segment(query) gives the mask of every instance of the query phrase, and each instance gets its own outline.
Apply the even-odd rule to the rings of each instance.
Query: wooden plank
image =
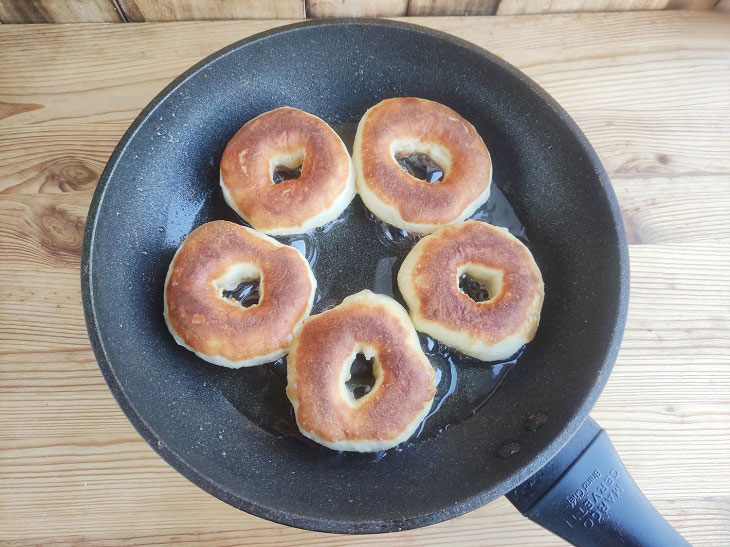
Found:
[[[115,143],[137,112],[179,72],[221,46],[282,22],[236,22],[27,28],[11,25],[0,28],[0,146],[0,493],[0,541],[12,544],[218,544],[339,545],[366,544],[403,545],[562,545],[561,541],[523,518],[503,499],[457,519],[419,530],[364,538],[311,533],[272,524],[237,511],[196,488],[167,466],[137,435],[108,392],[88,346],[80,302],[78,272],[82,227],[95,181]],[[609,170],[631,237],[632,293],[627,329],[615,369],[593,415],[608,430],[626,464],[653,503],[695,545],[725,545],[730,537],[730,481],[716,471],[725,467],[730,444],[730,233],[726,212],[730,207],[730,161],[725,150],[730,131],[729,65],[730,40],[724,26],[692,14],[664,13],[421,19],[417,21],[472,41],[516,64],[554,95],[586,132]]]
[[[622,26],[621,32],[593,23],[590,37],[582,25],[587,15],[550,15],[550,25],[546,26],[546,16],[524,16],[512,27],[512,33],[495,32],[500,20],[479,18],[480,26],[470,24],[470,18],[422,18],[419,23],[452,33],[484,47],[513,63],[541,85],[571,114],[596,148],[609,174],[638,179],[649,176],[690,174],[698,176],[729,172],[730,158],[722,149],[723,144],[710,142],[730,139],[730,127],[716,118],[730,115],[726,81],[730,81],[730,70],[726,62],[730,49],[726,23],[711,13],[692,15],[682,12],[647,12],[639,14],[626,13],[606,14],[599,19]],[[662,31],[643,34],[642,40],[631,40],[630,21],[659,25]],[[684,130],[689,130],[701,141],[689,142]],[[574,35],[569,37],[558,27],[561,23]],[[515,19],[506,19],[501,24],[510,24]]]
[[[361,0],[306,0],[306,17],[311,18],[338,17],[392,17],[407,15],[409,0],[368,0],[366,3]]]
[[[493,15],[496,11],[498,0],[410,0],[408,3],[408,16],[441,16],[464,15]]]
[[[205,21],[247,19],[294,19],[305,18],[304,0],[276,0],[263,2],[259,0],[117,0],[129,22]]]
[[[624,32],[618,41],[610,24],[592,24],[593,36],[588,37],[572,15],[554,16],[554,25],[546,27],[539,17],[524,18],[509,36],[487,18],[467,23],[460,17],[443,20],[421,19],[421,24],[434,25],[486,47],[516,64],[546,88],[575,118],[597,148],[609,173],[630,176],[694,173],[707,175],[724,172],[730,160],[722,142],[730,137],[727,126],[719,121],[730,114],[723,92],[726,88],[728,47],[713,35],[724,32],[723,28],[707,27],[690,33],[685,14],[612,14],[612,23],[625,26],[635,16],[645,25],[651,20],[663,30],[632,45]],[[157,27],[128,29],[128,24],[107,29],[84,27],[77,30],[90,47],[78,47],[76,37],[56,31],[49,34],[49,41],[33,49],[32,64],[8,58],[8,49],[0,50],[0,60],[7,68],[0,75],[0,102],[44,105],[0,120],[0,126],[63,125],[72,120],[91,124],[113,122],[121,124],[110,128],[110,143],[126,123],[172,78],[205,55],[239,38],[243,29],[264,30],[274,23],[264,21],[217,25],[182,23],[177,26],[174,53],[168,35]],[[126,45],[127,62],[113,66],[117,52],[105,44],[127,39],[133,34],[141,38]],[[36,67],[40,65],[59,86],[38,83]],[[36,40],[26,34],[10,32],[7,37],[29,46]],[[561,37],[557,23],[568,25],[577,38]],[[691,143],[684,138],[687,128],[696,136]],[[115,101],[108,101],[108,88],[115,88]],[[569,43],[570,51],[559,45],[558,37]],[[58,59],[57,50],[64,50],[65,56]],[[195,35],[194,26],[204,35]]]
[[[0,4],[0,20],[4,23],[63,23],[86,22],[120,22],[124,20],[116,5],[114,0],[2,0]]]
[[[92,198],[89,191],[69,194],[50,194],[4,196],[0,200],[0,262],[4,266],[11,264],[31,269],[44,265],[50,265],[54,267],[78,267],[88,204]]]
[[[4,175],[0,181],[0,194],[21,193],[30,194],[43,193],[92,192],[111,152],[126,129],[126,124],[99,124],[55,125],[49,126],[41,132],[31,126],[7,127],[0,126],[0,172]]]
[[[60,26],[33,27],[32,31],[20,26],[8,25],[3,27],[3,44],[12,42],[24,47],[23,56],[18,56],[16,48],[0,47],[0,113],[7,109],[14,114],[0,118],[0,128],[41,124],[48,125],[90,124],[100,131],[113,122],[120,122],[110,131],[115,135],[125,128],[147,102],[176,76],[210,53],[244,37],[291,21],[275,21],[270,20],[226,23],[170,23],[170,27],[158,25],[80,25],[71,30]],[[120,62],[119,46],[124,42],[124,60]],[[43,84],[39,80],[45,71],[47,78]],[[45,39],[37,40],[39,32]],[[168,34],[174,28],[178,34]]]
[[[512,15],[558,13],[597,12],[638,11],[671,9],[676,10],[710,10],[717,4],[717,0],[500,0],[496,11],[496,15]]]
[[[722,196],[726,195],[730,162],[723,141],[730,138],[726,121],[730,108],[724,94],[730,74],[724,60],[730,51],[713,37],[712,29],[690,33],[686,16],[679,14],[611,15],[614,24],[626,26],[628,17],[660,25],[663,31],[632,45],[627,37],[616,41],[610,24],[593,24],[591,42],[604,53],[598,57],[577,22],[573,22],[577,37],[569,41],[569,50],[560,46],[559,24],[570,25],[575,16],[557,16],[557,23],[546,27],[539,17],[525,17],[507,35],[491,19],[467,20],[459,18],[421,20],[485,46],[524,69],[560,101],[588,135],[612,177],[634,242],[659,243],[672,237],[687,240],[728,233]],[[275,24],[264,21],[229,24],[175,24],[176,43],[173,55],[168,34],[153,26],[76,29],[88,47],[80,47],[76,34],[49,32],[48,43],[31,48],[35,38],[11,26],[11,39],[31,50],[29,63],[19,63],[0,52],[6,69],[0,74],[0,102],[23,104],[13,108],[15,114],[0,120],[0,174],[0,193],[58,192],[89,188],[129,121],[173,76],[214,50],[238,38],[244,31],[257,32]],[[115,64],[117,43],[126,42],[126,63]],[[42,66],[47,79],[35,72],[33,66]],[[691,216],[691,222],[684,222],[676,211]],[[108,101],[108,90],[114,88],[115,101]],[[696,191],[688,195],[684,186],[691,186]],[[685,137],[687,130],[694,136],[689,142]],[[676,42],[686,49],[671,48]],[[662,207],[652,207],[661,198]],[[38,124],[47,127],[40,134]]]
[[[717,4],[719,0],[670,0],[666,8],[664,9],[679,10],[691,10],[700,11],[713,9]]]

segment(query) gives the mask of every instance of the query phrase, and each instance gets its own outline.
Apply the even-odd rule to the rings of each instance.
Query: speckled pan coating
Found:
[[[298,527],[342,533],[375,533],[424,526],[468,512],[511,490],[538,470],[563,446],[584,420],[605,385],[619,347],[628,303],[628,255],[620,213],[611,186],[593,149],[565,111],[531,80],[503,61],[473,45],[443,33],[402,23],[361,19],[307,22],[259,34],[215,53],[172,82],[136,119],[110,158],[94,196],[86,225],[81,274],[84,307],[92,346],[111,391],[134,426],[161,456],[197,485],[226,502],[261,517]],[[471,122],[484,139],[495,165],[493,182],[503,190],[526,227],[531,249],[549,290],[544,303],[540,330],[499,390],[476,415],[435,438],[401,451],[389,451],[377,462],[357,454],[323,453],[318,447],[268,433],[244,417],[221,391],[218,381],[229,370],[208,365],[174,342],[162,318],[162,288],[168,265],[184,236],[202,223],[231,215],[228,206],[218,206],[219,160],[227,142],[246,121],[267,110],[288,105],[310,112],[331,124],[357,121],[371,105],[393,96],[419,96],[445,104]],[[361,233],[344,232],[338,244],[339,254],[320,257],[314,268],[318,283],[330,282],[338,299],[363,289],[360,275],[378,262],[372,242],[363,242]],[[546,413],[547,422],[534,433],[523,427],[527,416]],[[518,443],[520,448],[504,459],[504,443]]]

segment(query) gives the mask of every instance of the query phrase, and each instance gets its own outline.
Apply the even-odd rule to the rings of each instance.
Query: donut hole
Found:
[[[444,175],[443,169],[430,158],[427,154],[419,153],[413,153],[407,156],[401,155],[396,155],[395,158],[398,164],[413,177],[425,181],[431,185],[442,180]]]
[[[260,299],[259,286],[259,280],[254,280],[250,281],[243,281],[233,289],[229,290],[222,290],[222,297],[231,300],[241,305],[242,307],[247,308],[258,304]]]
[[[352,356],[345,365],[343,381],[344,391],[350,404],[355,405],[359,403],[368,395],[374,392],[379,384],[381,373],[380,367],[376,358],[374,349],[367,347],[360,347]]]
[[[297,179],[301,176],[302,168],[305,156],[304,148],[291,151],[277,153],[270,159],[270,176],[273,184],[278,184],[287,180]]]
[[[373,370],[373,358],[368,359],[361,353],[357,353],[350,366],[350,379],[345,382],[346,387],[354,399],[359,399],[371,391],[375,383],[375,378]]]
[[[476,303],[487,302],[497,297],[501,291],[502,281],[502,273],[501,271],[474,264],[470,264],[460,268],[457,276],[459,290]]]
[[[397,164],[410,175],[429,184],[434,184],[443,180],[451,166],[451,156],[447,148],[435,143],[425,143],[415,139],[402,139],[394,142],[391,148],[392,155]]]
[[[477,280],[471,277],[466,274],[462,274],[459,278],[459,289],[473,300],[476,302],[481,302],[490,300],[491,296],[487,287]]]
[[[238,264],[229,269],[224,276],[214,281],[214,285],[219,292],[220,297],[245,308],[249,308],[259,304],[261,296],[260,282],[261,278],[260,272],[253,264]]]

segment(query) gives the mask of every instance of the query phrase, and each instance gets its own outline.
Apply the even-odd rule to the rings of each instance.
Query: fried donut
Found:
[[[395,98],[382,101],[368,110],[359,122],[354,143],[353,154],[358,191],[368,209],[385,222],[410,232],[430,233],[442,225],[462,221],[474,213],[489,197],[492,172],[490,155],[483,141],[472,125],[451,109],[439,103],[417,98]],[[439,164],[444,173],[442,180],[431,184],[412,176],[399,165],[396,158],[413,154],[424,154]]]
[[[307,319],[288,357],[288,376],[287,395],[293,405],[298,426],[303,435],[331,449],[363,452],[385,450],[408,439],[431,408],[436,389],[434,371],[420,347],[419,340],[404,308],[391,298],[365,290],[347,297],[339,306]],[[350,366],[359,351],[367,358],[373,357],[373,370],[376,381],[371,391],[357,400],[344,385],[350,379]]]
[[[226,221],[215,221],[203,225],[191,232],[176,252],[168,270],[164,291],[164,316],[168,327],[176,342],[210,363],[231,368],[257,365],[276,360],[287,353],[304,320],[310,314],[316,287],[316,281],[308,264],[299,251],[246,227]],[[243,281],[259,280],[259,302],[247,308],[235,301],[223,297],[223,291],[232,290]]]
[[[260,115],[244,125],[228,143],[221,160],[220,183],[226,203],[254,228],[273,235],[301,233],[322,225],[336,218],[348,205],[356,193],[352,162],[346,147],[334,130],[322,120],[315,116],[294,108],[279,108]],[[300,168],[300,174],[295,178],[275,182],[275,171],[281,167],[291,170]]]
[[[404,260],[397,277],[399,288],[409,308],[411,318],[417,330],[421,331],[467,355],[486,361],[508,358],[534,337],[538,325],[544,294],[544,286],[541,273],[528,248],[506,230],[483,222],[468,221],[454,226],[445,226],[418,242]],[[459,279],[464,274],[478,281],[488,289],[489,300],[477,302],[459,289]]]

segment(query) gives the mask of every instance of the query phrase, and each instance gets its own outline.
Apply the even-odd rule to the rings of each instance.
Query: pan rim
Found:
[[[107,385],[128,419],[143,438],[168,464],[198,487],[227,503],[250,514],[278,523],[308,530],[335,533],[379,533],[417,528],[450,519],[475,509],[510,491],[543,467],[568,441],[587,417],[606,384],[618,353],[625,325],[629,298],[629,254],[623,222],[617,199],[606,173],[596,153],[576,123],[552,97],[530,78],[513,66],[495,55],[472,43],[444,32],[406,22],[362,18],[343,18],[304,21],[280,26],[247,37],[211,54],[184,72],[169,84],[138,114],[113,151],[101,175],[90,206],[84,233],[81,263],[81,284],[84,315],[92,349]],[[376,520],[338,520],[294,513],[242,498],[207,477],[164,444],[129,401],[108,359],[101,336],[94,301],[92,259],[99,209],[120,158],[142,125],[175,90],[206,67],[238,49],[270,37],[310,27],[343,26],[344,25],[390,27],[426,35],[434,39],[445,40],[468,50],[499,66],[528,87],[553,110],[573,135],[593,167],[606,197],[614,223],[618,244],[619,289],[615,323],[599,374],[592,387],[584,396],[577,410],[555,438],[538,452],[533,459],[490,488],[446,507],[413,517]]]

